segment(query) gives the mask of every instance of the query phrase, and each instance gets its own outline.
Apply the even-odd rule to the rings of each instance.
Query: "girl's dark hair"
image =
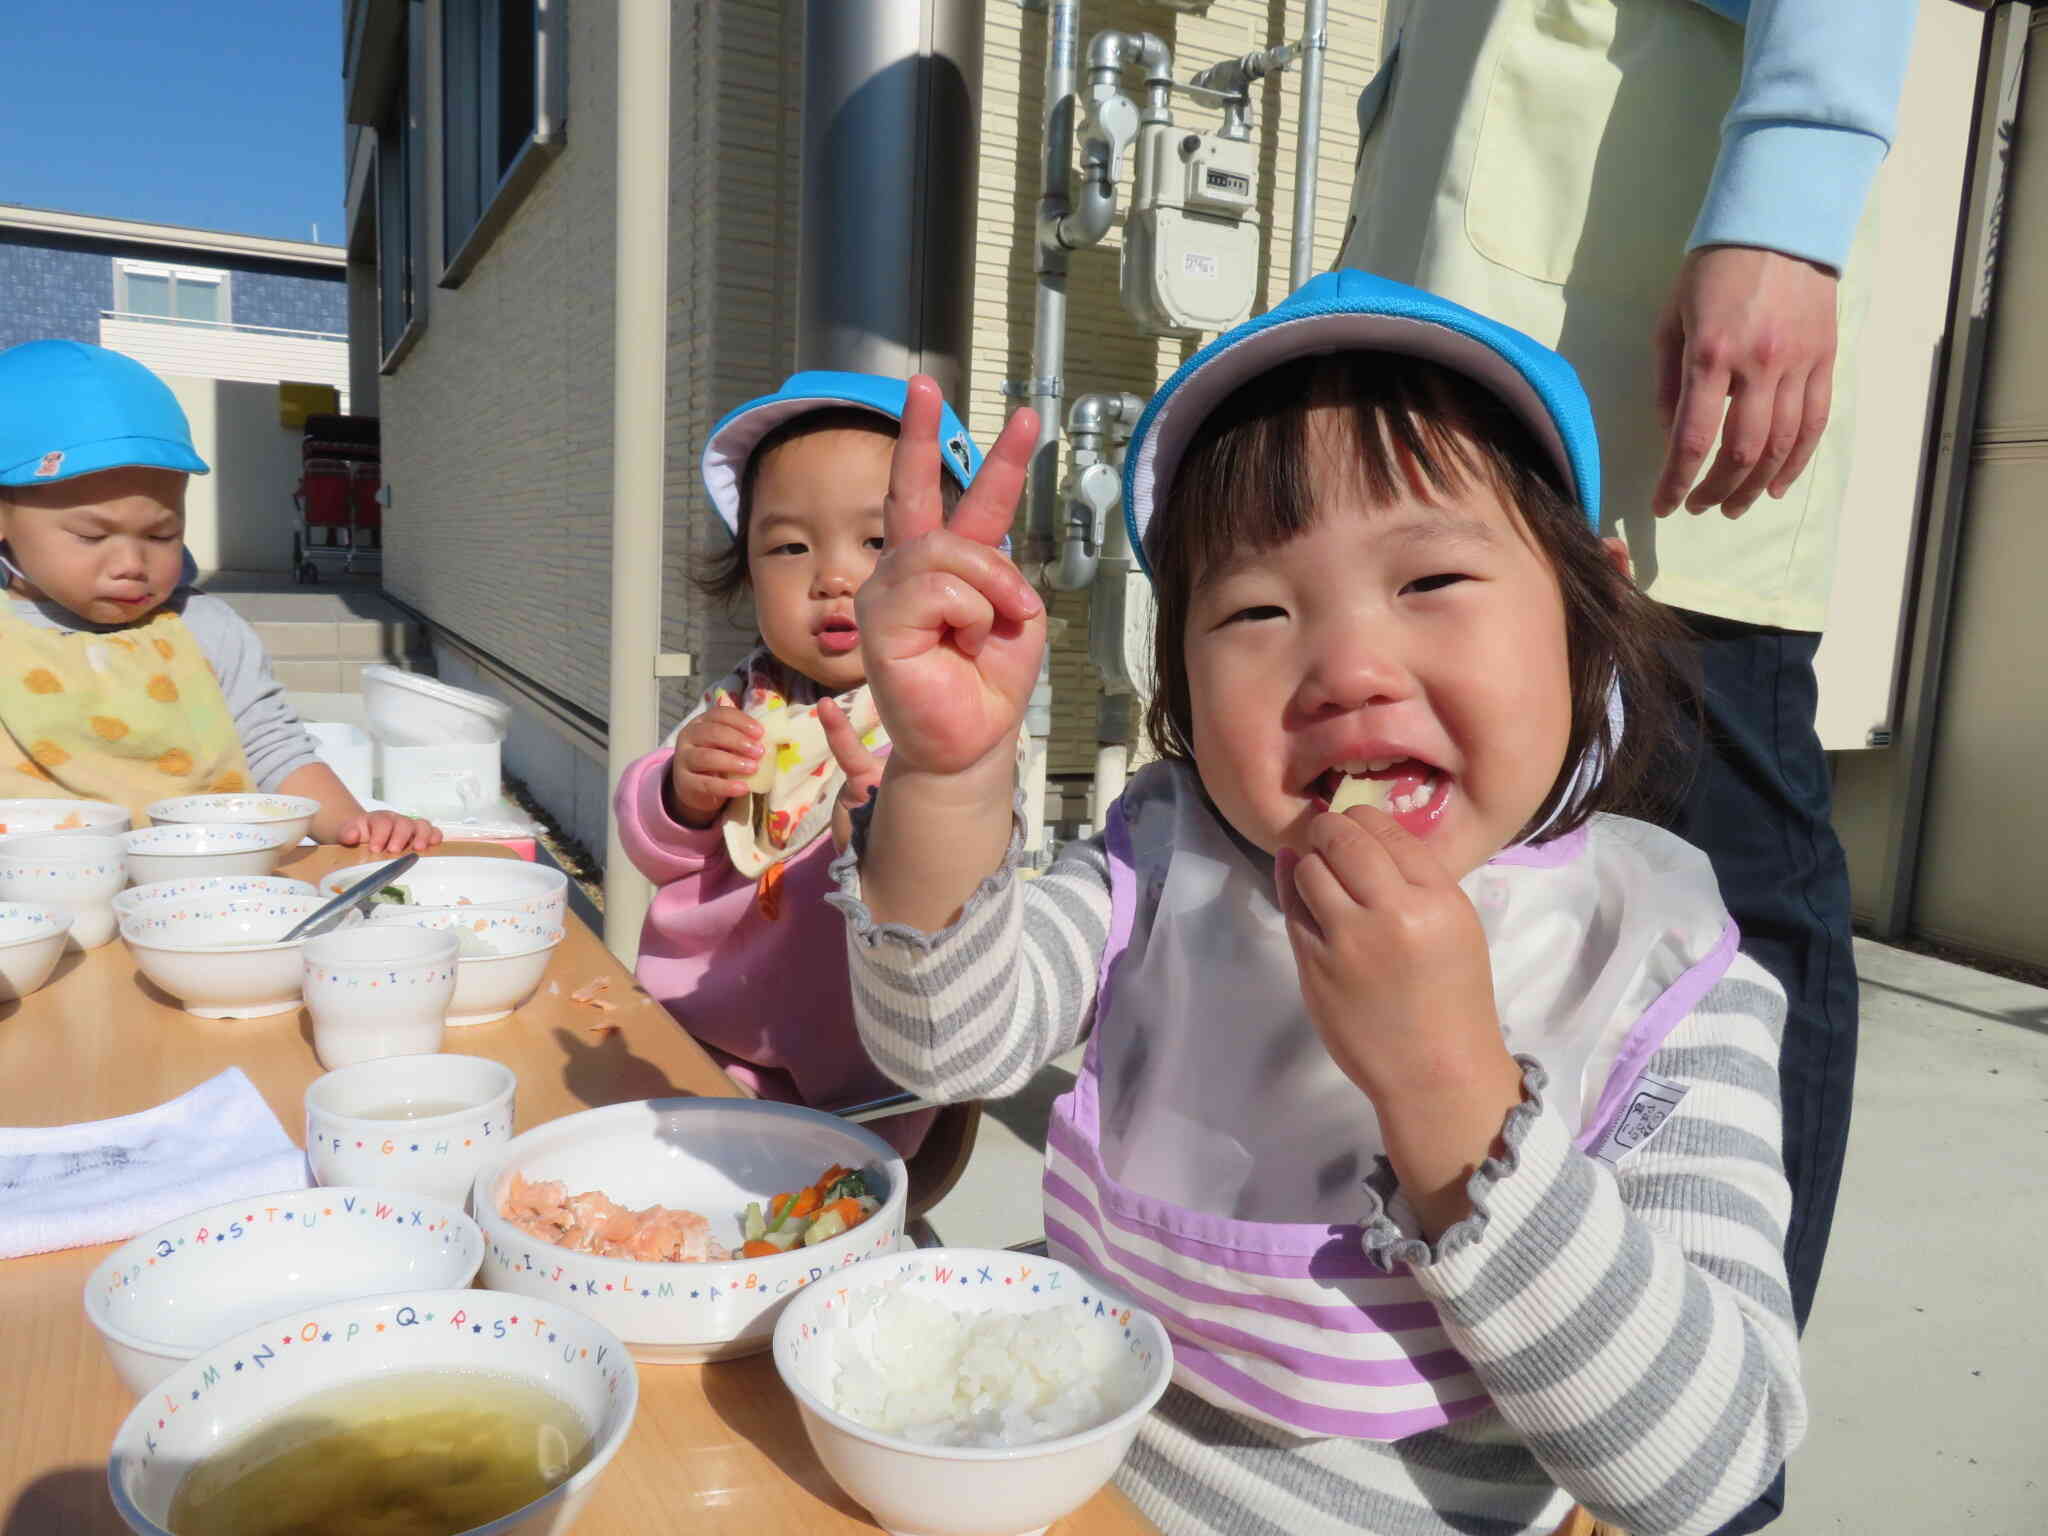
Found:
[[[900,430],[897,421],[879,412],[857,407],[826,407],[788,419],[765,434],[749,456],[739,484],[737,530],[730,544],[703,558],[692,580],[699,592],[730,607],[749,590],[748,543],[755,486],[760,467],[772,452],[788,443],[814,433],[838,430],[868,431],[895,440]],[[958,502],[962,490],[950,471],[941,468],[942,501],[949,512]]]
[[[1200,424],[1151,523],[1172,536],[1147,540],[1156,594],[1155,685],[1146,713],[1147,734],[1160,756],[1192,761],[1192,715],[1184,653],[1184,630],[1195,586],[1222,560],[1277,547],[1311,527],[1319,510],[1309,468],[1310,415],[1317,408],[1342,407],[1341,426],[1356,448],[1358,484],[1374,502],[1392,502],[1410,486],[1411,471],[1440,494],[1487,484],[1516,512],[1559,581],[1565,611],[1572,706],[1570,737],[1560,773],[1527,827],[1537,827],[1565,797],[1577,765],[1590,748],[1606,754],[1607,767],[1598,786],[1545,829],[1545,840],[1573,831],[1597,811],[1654,816],[1673,791],[1668,766],[1680,740],[1681,699],[1698,693],[1689,641],[1681,623],[1617,571],[1532,430],[1501,399],[1460,373],[1409,355],[1359,351],[1308,357],[1284,364],[1240,386]],[[1619,679],[1626,708],[1625,730],[1615,742],[1606,709],[1611,679]]]

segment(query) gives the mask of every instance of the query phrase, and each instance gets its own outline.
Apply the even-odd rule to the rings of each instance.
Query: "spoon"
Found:
[[[375,869],[294,925],[278,942],[282,943],[323,934],[338,926],[351,910],[368,906],[375,894],[411,868],[419,859],[418,853],[408,853]]]

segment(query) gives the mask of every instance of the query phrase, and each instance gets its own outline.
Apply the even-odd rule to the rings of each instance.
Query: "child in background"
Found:
[[[1526,337],[1431,296],[1357,272],[1337,272],[1203,349],[1161,389],[1129,444],[1125,488],[1132,540],[1156,586],[1158,682],[1147,725],[1162,759],[1135,775],[1101,835],[1068,847],[1040,880],[1018,882],[1009,752],[1046,643],[1043,603],[992,545],[1009,522],[1033,436],[1026,412],[1013,419],[948,527],[936,493],[928,383],[915,385],[893,471],[886,553],[857,604],[873,697],[894,744],[879,790],[838,867],[863,1038],[916,1091],[939,1097],[1008,1094],[1085,1035],[1085,1065],[1049,1126],[1044,1218],[1052,1253],[1106,1277],[1160,1316],[1175,1340],[1175,1379],[1118,1478],[1163,1532],[1550,1533],[1580,1506],[1636,1535],[1710,1531],[1750,1501],[1800,1439],[1807,1419],[1780,1243],[1790,1197],[1780,1166],[1776,1060],[1783,994],[1737,947],[1705,857],[1667,833],[1617,814],[1649,780],[1672,719],[1673,630],[1595,537],[1599,463],[1590,412],[1568,366]]]
[[[751,592],[762,643],[706,694],[669,743],[631,766],[615,790],[614,812],[623,848],[658,889],[643,930],[636,974],[641,984],[718,1056],[728,1072],[764,1096],[832,1109],[893,1094],[897,1089],[868,1059],[854,1031],[840,919],[823,904],[834,826],[874,783],[880,734],[867,692],[853,599],[881,550],[883,497],[905,392],[903,381],[850,373],[806,372],[730,413],[714,428],[703,456],[703,475],[713,505],[734,537],[729,552],[700,585],[726,601]],[[955,493],[972,478],[979,455],[948,409],[944,469]],[[871,1123],[907,1157],[921,1142],[935,1112],[923,1109]]]
[[[139,827],[151,802],[192,793],[276,792],[318,801],[309,831],[317,841],[359,846],[372,855],[426,849],[442,840],[432,824],[386,811],[366,812],[325,763],[293,713],[253,630],[227,604],[193,589],[182,540],[188,476],[209,473],[192,444],[184,413],[168,387],[140,363],[105,348],[49,339],[0,351],[0,552],[8,588],[0,613],[0,796],[99,799],[126,806]]]

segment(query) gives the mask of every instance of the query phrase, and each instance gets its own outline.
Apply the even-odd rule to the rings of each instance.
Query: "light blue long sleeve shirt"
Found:
[[[1745,29],[1743,75],[1734,101],[1724,120],[1718,160],[1687,248],[1732,243],[1768,248],[1842,268],[1871,187],[1896,129],[1897,105],[1905,77],[1919,0],[1695,0]]]

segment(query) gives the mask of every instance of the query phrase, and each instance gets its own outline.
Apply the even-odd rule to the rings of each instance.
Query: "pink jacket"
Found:
[[[694,830],[674,820],[663,802],[673,751],[664,747],[634,762],[618,784],[612,805],[622,845],[637,869],[658,887],[642,935],[635,976],[736,1078],[767,1098],[831,1108],[882,1097],[899,1090],[869,1059],[854,1029],[843,917],[823,902],[834,848],[826,835],[787,861],[768,916],[754,881],[741,877],[728,861],[717,826]],[[921,1142],[935,1112],[921,1111],[872,1122],[869,1126],[907,1157]]]

